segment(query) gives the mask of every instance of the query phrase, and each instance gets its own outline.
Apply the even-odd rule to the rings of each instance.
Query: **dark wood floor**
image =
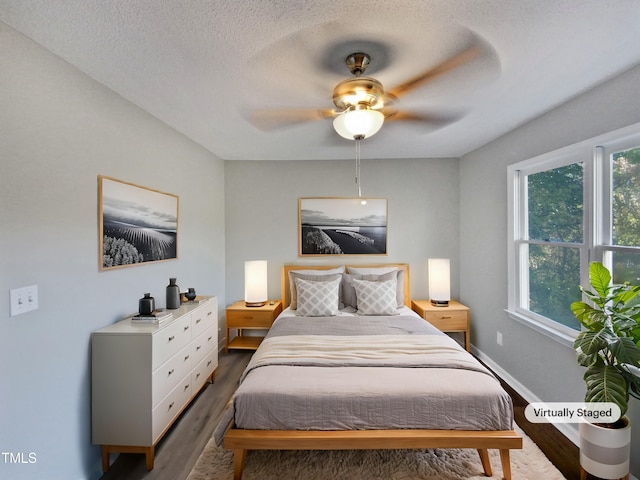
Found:
[[[101,480],[182,480],[186,479],[221,418],[221,414],[237,385],[237,381],[249,360],[252,353],[240,351],[232,351],[227,354],[221,353],[215,383],[204,388],[199,395],[157,446],[154,469],[150,472],[146,470],[144,456],[140,454],[120,454]],[[502,384],[513,398],[516,422],[556,466],[568,480],[579,480],[579,457],[578,448],[555,428],[550,424],[532,424],[525,419],[524,412],[527,402],[505,383]]]

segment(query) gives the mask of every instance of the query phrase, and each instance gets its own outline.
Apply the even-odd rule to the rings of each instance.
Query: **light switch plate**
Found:
[[[11,311],[10,313],[11,317],[21,314],[38,309],[38,288],[36,284],[29,286],[10,290],[10,307]]]

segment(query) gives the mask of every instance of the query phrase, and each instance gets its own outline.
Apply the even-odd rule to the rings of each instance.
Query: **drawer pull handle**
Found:
[[[207,364],[207,366],[211,365],[212,361],[210,359]]]
[[[173,335],[169,337],[168,340],[170,343],[173,339],[174,341],[175,335],[174,337]]]
[[[199,344],[196,348],[196,351],[198,351],[202,348],[201,347]]]
[[[189,359],[189,355],[186,355],[184,358],[185,361]]]
[[[187,390],[188,389],[190,385],[188,384],[184,386],[184,390]]]
[[[195,323],[197,324],[201,322],[201,320],[202,319],[198,318]]]
[[[211,311],[209,312],[207,312],[207,316],[210,316],[214,313]]]
[[[212,340],[212,336],[209,336],[207,340],[207,341],[211,341]]]
[[[196,379],[198,379],[201,374],[202,373],[197,373],[196,375]]]
[[[185,326],[184,329],[184,331],[186,331],[191,327],[189,326]]]
[[[172,375],[174,373],[174,369],[172,369],[168,372],[168,376]]]
[[[442,316],[441,319],[449,319],[453,317],[450,316]]]
[[[172,407],[173,408],[175,402],[173,402],[169,405],[168,409],[169,411]]]

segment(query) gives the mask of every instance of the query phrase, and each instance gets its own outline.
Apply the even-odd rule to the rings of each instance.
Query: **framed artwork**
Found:
[[[336,197],[312,198],[300,197],[299,202],[299,256],[340,255],[387,255],[387,199],[377,198],[345,197]]]
[[[173,259],[177,259],[178,223],[179,200],[178,196],[144,187],[105,176],[98,176],[99,214],[99,270],[105,270]]]

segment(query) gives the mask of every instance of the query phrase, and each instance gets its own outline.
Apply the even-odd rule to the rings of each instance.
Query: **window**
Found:
[[[615,282],[640,282],[640,124],[626,129],[509,166],[509,312],[510,316],[567,345],[571,345],[580,328],[570,309],[570,304],[581,298],[578,284],[588,285],[588,268],[590,261],[599,260],[612,269]]]

